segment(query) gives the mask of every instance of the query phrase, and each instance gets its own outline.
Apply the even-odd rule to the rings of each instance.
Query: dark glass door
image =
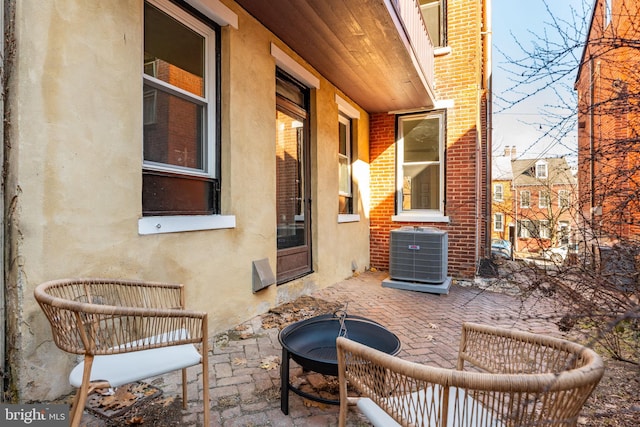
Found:
[[[277,283],[283,283],[311,272],[311,248],[310,229],[311,205],[309,180],[309,133],[307,115],[305,90],[292,82],[279,78],[278,83],[276,122],[276,168],[277,258]]]

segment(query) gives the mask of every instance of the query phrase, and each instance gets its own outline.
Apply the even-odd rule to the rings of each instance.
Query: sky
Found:
[[[494,97],[493,116],[493,155],[502,154],[506,146],[515,146],[518,158],[530,158],[566,156],[569,162],[573,163],[577,157],[577,130],[571,126],[566,137],[561,139],[543,136],[550,128],[553,121],[544,111],[546,105],[558,105],[558,98],[551,86],[536,95],[514,106],[505,109],[506,103],[497,99],[499,97],[515,98],[514,92],[507,90],[513,86],[513,77],[507,70],[517,71],[515,66],[505,58],[505,54],[515,58],[522,58],[524,55],[518,43],[529,50],[538,41],[536,35],[543,37],[552,41],[558,37],[550,25],[552,18],[542,0],[492,0],[492,9],[493,73],[492,80]],[[580,18],[590,14],[592,0],[547,0],[547,4],[554,17],[571,22],[573,21],[572,6]],[[564,80],[563,99],[574,105],[575,91],[571,90],[577,73],[577,68]],[[562,111],[561,115],[574,116],[573,111]],[[582,52],[580,48],[576,54],[580,56]]]

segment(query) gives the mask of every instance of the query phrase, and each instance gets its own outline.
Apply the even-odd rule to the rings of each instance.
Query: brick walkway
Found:
[[[453,283],[449,295],[437,295],[382,287],[381,282],[387,273],[369,272],[313,293],[313,297],[333,302],[348,303],[349,314],[367,317],[382,324],[398,336],[403,346],[398,357],[452,369],[455,365],[462,321],[470,321],[517,328],[528,331],[558,335],[557,327],[546,319],[551,313],[542,304],[522,303],[519,298],[501,293],[483,291],[476,287]],[[248,339],[222,341],[215,343],[213,353],[210,357],[211,410],[212,426],[287,426],[324,427],[337,425],[337,406],[313,405],[291,392],[289,399],[289,416],[280,411],[280,366],[265,370],[265,360],[279,360],[281,353],[277,329],[262,329],[261,316],[257,317],[243,324]],[[189,409],[183,413],[182,426],[202,425],[202,402],[194,399],[202,398],[198,387],[202,385],[197,377],[199,368],[191,368],[189,375]],[[165,396],[180,395],[179,372],[153,380],[152,384],[162,389]],[[353,409],[349,415],[349,425],[368,426]],[[88,426],[97,427],[104,424],[85,414]],[[292,361],[291,379],[302,370]]]

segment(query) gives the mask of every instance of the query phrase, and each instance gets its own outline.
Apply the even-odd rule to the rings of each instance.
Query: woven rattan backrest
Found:
[[[580,367],[587,363],[585,356],[590,350],[575,343],[547,336],[520,331],[470,323],[463,324],[458,363],[458,369],[463,369],[464,361],[484,371],[493,373],[522,374],[555,373]]]
[[[341,398],[346,394],[345,380],[363,395],[369,398],[402,425],[449,426],[469,427],[481,425],[502,426],[575,426],[581,408],[603,375],[604,369],[601,358],[593,351],[583,346],[560,339],[474,324],[464,324],[458,370],[429,366],[407,361],[344,338],[337,339]],[[465,362],[472,365],[473,371],[461,370]],[[344,426],[344,408],[341,408],[341,422]]]
[[[44,283],[36,288],[34,295],[50,323],[54,341],[61,350],[77,354],[109,354],[160,347],[166,341],[189,343],[201,342],[203,334],[201,318],[206,317],[206,313],[184,310],[183,285],[148,282],[102,279],[68,279]]]

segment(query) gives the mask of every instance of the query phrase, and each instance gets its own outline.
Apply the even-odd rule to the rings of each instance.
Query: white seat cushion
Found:
[[[109,355],[101,355],[95,356],[91,370],[90,381],[107,381],[113,388],[136,381],[195,365],[201,362],[201,355],[193,344],[183,344],[181,345]],[[84,367],[84,360],[72,370],[69,376],[69,381],[71,385],[77,388],[81,386]],[[167,337],[185,336],[186,331],[175,331],[175,332],[156,336],[137,341],[135,345],[147,342],[168,342]],[[120,347],[130,347],[135,343],[130,343]]]
[[[464,390],[458,390],[454,387],[450,387],[450,392],[447,421],[447,427],[456,427],[460,426],[471,427],[504,427],[503,423],[493,418],[490,413],[482,405],[466,394]],[[401,426],[394,419],[369,398],[363,398],[358,400],[357,406],[375,427],[392,427]],[[426,407],[434,397],[437,402],[441,401],[440,392],[441,386],[437,385],[433,387],[429,387],[425,390],[420,390],[411,394],[411,401],[419,407]],[[431,412],[427,421],[422,418],[427,414],[416,412],[415,407],[404,406],[404,413],[411,423],[418,425],[438,426],[436,417],[437,413]],[[395,397],[389,399],[399,399]]]

